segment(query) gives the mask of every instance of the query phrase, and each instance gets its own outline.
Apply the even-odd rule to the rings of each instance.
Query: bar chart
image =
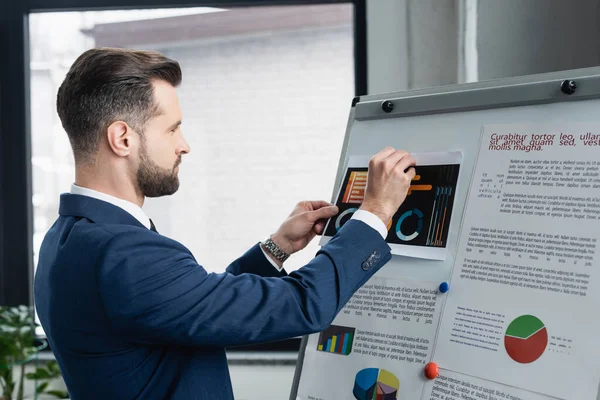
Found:
[[[317,349],[319,351],[349,356],[352,350],[352,346],[355,333],[355,328],[336,325],[332,325],[322,332],[319,337]]]

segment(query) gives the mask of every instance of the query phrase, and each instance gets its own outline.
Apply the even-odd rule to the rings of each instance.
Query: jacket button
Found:
[[[362,264],[361,268],[365,271],[367,271],[372,268],[375,263],[380,259],[380,253],[376,250],[374,250]]]

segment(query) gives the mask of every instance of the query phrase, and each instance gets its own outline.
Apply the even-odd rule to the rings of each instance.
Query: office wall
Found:
[[[368,90],[369,94],[397,91],[428,86],[437,86],[457,83],[459,71],[459,43],[457,35],[459,28],[459,0],[367,0],[367,50]]]
[[[600,6],[596,0],[501,0],[367,0],[367,14],[368,74],[369,94],[380,93],[480,80],[485,80],[600,65]]]
[[[594,66],[600,64],[600,4],[595,0],[504,0],[500,1],[486,0],[478,0],[477,12],[478,74],[480,80],[485,80],[506,77]]]

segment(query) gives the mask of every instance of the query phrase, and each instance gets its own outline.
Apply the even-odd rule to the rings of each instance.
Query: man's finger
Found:
[[[395,149],[391,147],[386,147],[372,157],[373,160],[382,160],[386,158],[390,155],[395,151]]]
[[[399,161],[396,165],[396,169],[397,168],[403,172],[407,170],[410,167],[412,167],[416,165],[416,161],[413,157],[409,155],[409,156],[401,158]]]
[[[309,215],[309,220],[314,223],[321,219],[328,219],[336,215],[339,211],[338,207],[336,206],[329,206],[327,207],[323,207],[319,209],[312,211],[309,212],[308,217]]]
[[[326,221],[324,220],[320,220],[322,221],[318,221],[314,226],[314,231],[317,235],[321,235],[322,234],[326,224]]]
[[[316,210],[320,209],[324,207],[328,207],[333,206],[333,204],[326,201],[320,200],[315,200],[313,201],[309,201],[307,202],[311,204],[312,210]]]
[[[407,151],[401,150],[397,150],[388,156],[385,160],[386,163],[390,163],[391,165],[395,165],[405,158],[410,157],[409,153]]]

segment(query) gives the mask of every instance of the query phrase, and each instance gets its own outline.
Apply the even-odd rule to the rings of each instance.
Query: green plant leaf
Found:
[[[53,360],[49,362],[46,367],[49,372],[50,372],[51,376],[55,378],[61,376],[61,371],[58,362],[55,360]]]
[[[49,390],[44,393],[46,393],[61,399],[69,399],[69,395],[68,392],[64,391],[56,390]]]
[[[38,380],[40,379],[37,374],[38,373],[34,372],[32,373],[26,373],[25,375],[26,379],[31,380]]]
[[[49,382],[44,382],[39,385],[38,385],[36,389],[36,393],[44,393],[44,392],[47,388],[49,384]]]
[[[21,383],[14,380],[12,364],[23,362],[39,351],[36,347],[35,326],[39,326],[34,319],[33,307],[23,306],[13,307],[0,306],[0,380],[3,393],[11,398],[16,388],[21,387]],[[61,376],[60,371],[40,368],[35,371],[36,372],[24,374],[23,378],[40,380],[38,389],[44,390],[48,390],[48,384],[44,381]],[[56,397],[68,398],[63,391],[55,391]],[[21,365],[21,369],[24,370],[24,365]]]
[[[35,372],[36,378],[34,379],[52,379],[50,372],[43,368],[37,368]]]

